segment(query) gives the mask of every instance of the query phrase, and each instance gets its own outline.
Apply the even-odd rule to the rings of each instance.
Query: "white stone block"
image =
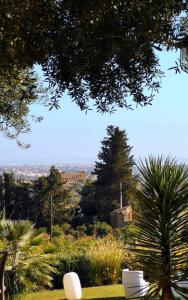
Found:
[[[81,299],[82,295],[82,293],[80,281],[78,275],[74,272],[69,272],[71,273],[66,273],[63,278],[63,282],[65,295],[68,300],[74,300]]]

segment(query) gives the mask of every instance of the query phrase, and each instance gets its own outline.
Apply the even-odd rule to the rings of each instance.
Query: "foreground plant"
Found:
[[[56,262],[53,248],[49,244],[46,239],[45,235],[34,229],[34,226],[28,221],[23,220],[19,221],[3,220],[0,224],[0,238],[2,247],[8,250],[9,256],[7,263],[5,274],[5,284],[7,293],[10,295],[27,290],[34,290],[41,286],[51,286],[52,276],[53,273],[56,272],[55,264]]]
[[[188,278],[188,257],[187,253],[188,247],[188,232],[187,228],[188,224],[188,169],[183,165],[178,165],[176,161],[169,158],[165,159],[161,157],[156,159],[151,157],[147,160],[140,163],[139,170],[141,174],[141,188],[139,192],[139,211],[135,222],[138,232],[136,244],[137,262],[140,269],[149,276],[150,288],[148,293],[150,297],[156,297],[160,296],[161,299],[175,299],[175,295],[181,296],[184,294],[185,299],[188,299],[188,289],[182,286],[181,282]]]
[[[94,242],[88,252],[90,264],[90,271],[91,281],[92,281],[94,285],[111,284],[119,283],[118,282],[120,277],[121,267],[125,257],[125,251],[124,251],[122,243],[118,241],[112,239],[108,239],[104,238]]]

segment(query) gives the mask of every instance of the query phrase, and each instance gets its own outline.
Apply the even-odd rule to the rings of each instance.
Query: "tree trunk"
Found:
[[[166,291],[164,295],[163,300],[171,300],[171,298],[169,294],[170,293]]]
[[[167,284],[167,285],[163,287],[162,296],[162,300],[171,300],[171,298],[169,284]]]

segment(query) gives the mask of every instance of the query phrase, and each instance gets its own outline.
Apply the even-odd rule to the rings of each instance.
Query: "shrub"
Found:
[[[63,232],[62,228],[58,225],[53,225],[52,233],[53,237],[57,237],[61,236]]]
[[[68,235],[70,230],[71,230],[71,225],[67,223],[64,223],[61,227],[65,235]]]
[[[128,265],[130,266],[130,255],[128,251],[124,249],[121,242],[116,240],[111,236],[106,237],[102,239],[97,239],[93,236],[91,237],[85,236],[81,238],[76,240],[73,236],[63,236],[54,240],[56,247],[61,254],[59,256],[59,260],[60,262],[58,266],[59,275],[54,275],[54,288],[62,288],[62,278],[65,273],[73,271],[78,273],[83,287],[88,286],[100,285],[105,284],[114,284],[119,282],[122,268]]]
[[[100,239],[93,244],[89,250],[88,254],[90,265],[90,278],[92,285],[113,284],[117,283],[119,281],[121,270],[122,265],[124,258],[124,250],[122,245],[121,242],[111,239]]]
[[[109,234],[112,233],[112,227],[108,224],[104,222],[96,222],[93,226],[93,233],[94,235],[95,233],[96,237],[100,237],[100,238],[104,237]]]
[[[62,279],[65,273],[70,272],[76,272],[80,278],[81,284],[83,287],[91,285],[90,284],[90,273],[89,260],[87,256],[83,253],[78,251],[76,255],[76,253],[64,256],[64,258],[62,255],[60,262],[58,266],[59,275],[55,275],[54,277],[54,281],[53,282],[54,288],[62,288]]]
[[[74,272],[78,273],[79,276],[81,281],[82,286],[89,286],[90,282],[90,275],[89,260],[87,256],[87,252],[90,247],[90,245],[93,240],[91,237],[86,236],[79,239],[75,239],[72,235],[64,236],[62,234],[62,236],[55,239],[54,240],[55,245],[59,252],[59,258],[60,264],[59,262],[58,268],[59,274],[54,276],[53,285],[54,283],[54,288],[62,288],[62,279],[64,274],[68,272],[74,271]]]
[[[72,228],[70,224],[64,223],[66,224],[63,224],[61,228],[64,234],[67,235],[71,235],[75,238],[77,239],[81,237],[86,235],[87,227],[85,225],[77,226],[76,229]]]
[[[136,235],[136,230],[133,224],[131,223],[126,224],[124,227],[121,228],[118,228],[114,229],[113,233],[114,237],[121,241],[121,242],[125,245],[133,244],[134,240],[134,236]]]
[[[81,226],[77,226],[76,229],[80,234],[80,238],[81,237],[86,235],[87,228],[86,225],[79,225]]]
[[[82,226],[78,226],[76,229],[72,229],[69,231],[69,235],[71,235],[74,239],[78,239],[84,236],[85,236],[85,234],[82,230],[81,228],[81,231],[79,227],[83,227]]]

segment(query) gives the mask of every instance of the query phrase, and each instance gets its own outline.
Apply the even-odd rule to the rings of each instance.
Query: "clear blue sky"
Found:
[[[25,150],[19,149],[15,142],[1,137],[1,154],[0,163],[44,163],[48,164],[57,163],[93,163],[97,158],[97,154],[100,149],[100,142],[106,134],[106,129],[107,125],[114,125],[126,130],[129,139],[129,143],[133,148],[133,153],[136,158],[140,157],[142,158],[150,154],[170,154],[175,157],[180,161],[188,162],[188,107],[187,90],[188,74],[175,75],[173,71],[167,71],[166,76],[162,81],[162,87],[152,106],[138,108],[133,111],[129,111],[122,109],[111,115],[106,114],[102,115],[93,111],[86,114],[79,109],[68,97],[64,97],[62,103],[62,107],[59,111],[55,111],[48,112],[48,110],[36,105],[32,108],[32,112],[36,112],[45,116],[41,124],[32,124],[32,132],[23,137],[24,141],[32,144],[32,148]],[[174,65],[174,61],[179,57],[179,53],[164,53],[159,56],[163,71]]]

